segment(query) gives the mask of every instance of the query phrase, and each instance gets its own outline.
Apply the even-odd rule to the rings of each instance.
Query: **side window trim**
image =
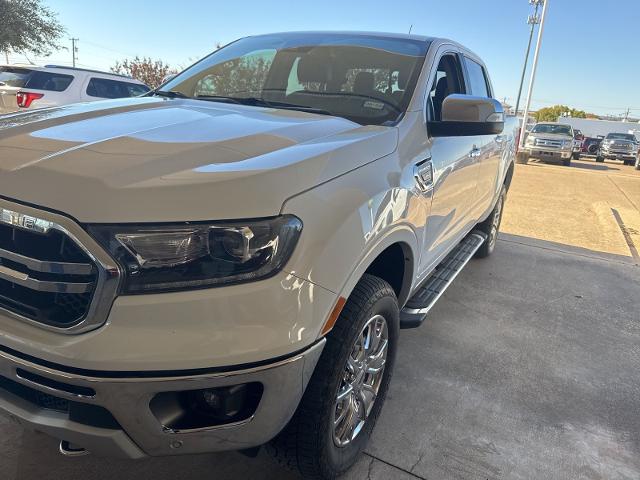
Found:
[[[457,64],[458,76],[461,83],[460,88],[463,93],[468,93],[467,88],[468,83],[466,75],[466,66],[461,51],[455,48],[451,45],[443,45],[438,51],[430,67],[430,71],[427,80],[423,102],[423,119],[426,126],[429,120],[429,104],[431,91],[431,87],[436,78],[438,69],[442,58],[449,55],[455,57]]]

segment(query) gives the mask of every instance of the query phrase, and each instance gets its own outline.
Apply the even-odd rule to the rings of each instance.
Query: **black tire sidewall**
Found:
[[[327,380],[329,397],[321,416],[324,417],[322,448],[326,461],[326,466],[332,472],[326,472],[330,475],[342,473],[352,465],[366,445],[370,437],[385,400],[391,378],[396,356],[399,333],[399,313],[397,301],[394,295],[380,298],[366,308],[358,311],[357,318],[353,318],[355,312],[348,312],[352,315],[341,315],[338,321],[350,323],[347,329],[334,329],[328,336],[327,341],[332,342],[335,336],[347,334],[344,338],[336,358],[334,349],[325,349],[319,362],[327,361],[339,366]],[[342,377],[343,369],[356,338],[368,320],[378,314],[384,316],[387,322],[389,340],[387,358],[382,382],[372,411],[363,429],[353,442],[344,447],[338,447],[333,440],[333,430],[331,424],[334,414],[333,406]]]
[[[390,381],[396,355],[399,330],[398,309],[396,298],[384,297],[376,302],[357,322],[358,327],[354,330],[355,335],[350,337],[350,342],[355,341],[355,336],[359,334],[366,321],[375,315],[380,314],[384,316],[387,321],[389,342],[386,365],[381,386],[374,407],[363,429],[353,442],[345,447],[337,447],[334,442],[331,427],[327,436],[327,449],[328,457],[332,464],[337,466],[339,471],[344,471],[343,466],[350,466],[367,444],[383,405]],[[341,368],[333,382],[332,390],[335,398],[341,379],[342,370]],[[343,355],[340,359],[341,365],[345,365],[351,350],[350,346],[343,351]],[[333,418],[333,407],[329,410],[331,422]]]

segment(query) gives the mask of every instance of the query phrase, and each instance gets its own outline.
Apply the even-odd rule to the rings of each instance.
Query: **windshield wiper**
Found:
[[[282,109],[295,110],[325,115],[334,115],[329,111],[312,107],[275,101],[270,101],[257,97],[237,97],[217,95],[199,95],[193,98],[196,99],[218,101],[234,103],[249,106],[265,107]]]
[[[164,97],[169,98],[190,98],[190,97],[180,92],[171,90],[169,91],[156,90],[152,90],[146,95],[152,95]]]

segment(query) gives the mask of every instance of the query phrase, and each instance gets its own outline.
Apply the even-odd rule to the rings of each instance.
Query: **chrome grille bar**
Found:
[[[81,263],[56,262],[48,261],[43,261],[22,255],[0,248],[0,259],[6,259],[25,266],[30,270],[35,272],[61,274],[80,275],[87,275],[91,274],[93,268],[91,264]]]
[[[91,290],[93,283],[78,283],[55,281],[47,281],[35,279],[26,274],[9,268],[4,266],[0,265],[0,278],[35,291],[59,293],[85,293]]]

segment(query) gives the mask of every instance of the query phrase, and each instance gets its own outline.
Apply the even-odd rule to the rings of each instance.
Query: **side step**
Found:
[[[487,237],[485,233],[477,231],[473,231],[459,243],[453,251],[441,262],[423,285],[409,300],[400,313],[400,329],[417,328],[423,323],[428,313],[456,277],[485,241]]]

